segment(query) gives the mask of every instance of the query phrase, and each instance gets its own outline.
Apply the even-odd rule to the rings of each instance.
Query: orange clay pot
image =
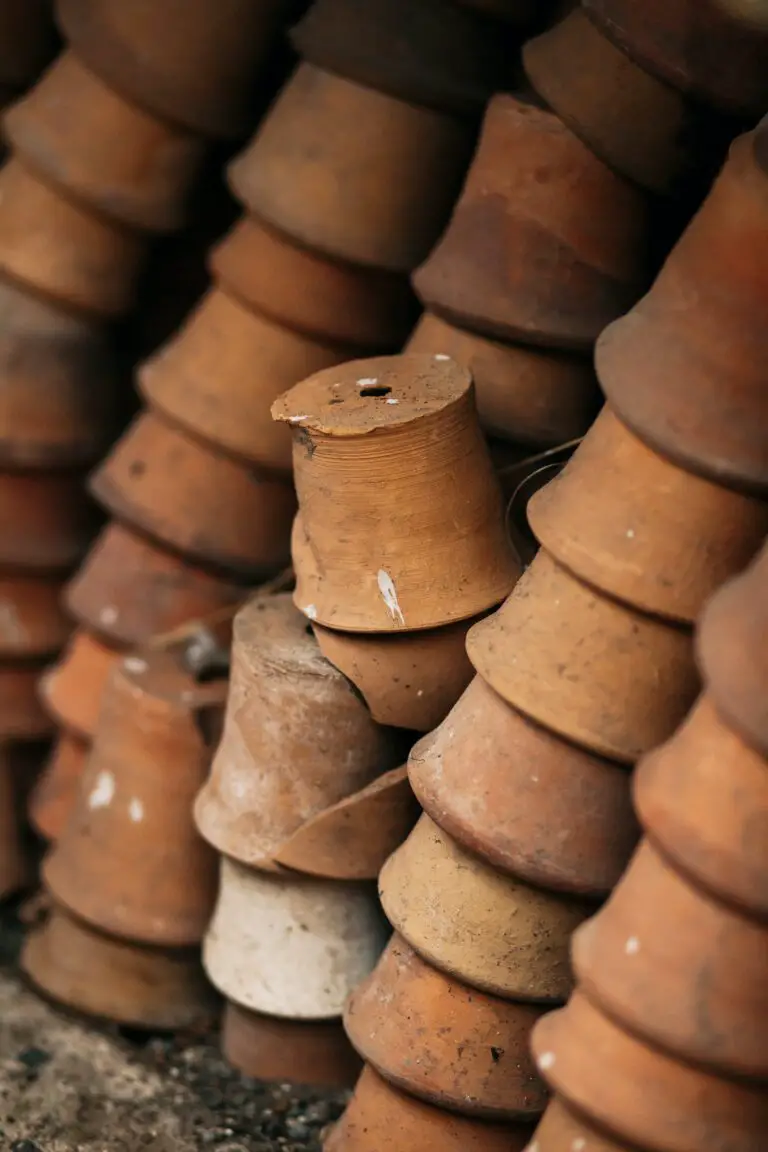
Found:
[[[450,222],[438,244],[412,279],[424,306],[465,328],[492,336],[545,346],[587,350],[607,323],[623,313],[637,299],[647,281],[649,214],[644,193],[606,167],[553,113],[501,92],[488,105],[478,150]]]
[[[530,722],[501,699],[481,678],[477,676],[440,727],[413,747],[408,762],[409,778],[420,803],[440,827],[466,848],[499,869],[544,888],[597,896],[607,893],[618,880],[638,839],[638,825],[632,811],[629,775],[618,766],[588,754]]]
[[[24,887],[30,878],[30,869],[24,846],[16,786],[14,766],[8,750],[4,747],[0,752],[0,903]]]
[[[45,666],[45,661],[0,662],[0,741],[33,740],[46,739],[53,732],[54,724],[40,703],[38,689]]]
[[[21,660],[54,655],[64,644],[71,630],[71,624],[60,606],[61,579],[42,576],[8,576],[0,574],[0,660]]]
[[[295,387],[272,406],[273,417],[294,427],[294,476],[302,517],[294,532],[292,550],[297,579],[295,601],[309,618],[334,629],[364,632],[385,632],[436,627],[476,615],[497,603],[513,585],[520,569],[505,534],[501,494],[476,417],[470,375],[449,359],[414,354],[357,361],[317,374]]]
[[[51,843],[56,843],[63,833],[76,802],[80,784],[90,750],[90,743],[62,729],[57,735],[53,749],[29,798],[28,813],[30,823],[41,837]]]
[[[58,723],[81,738],[90,740],[94,737],[99,716],[102,696],[111,672],[122,656],[120,649],[109,645],[87,630],[82,628],[75,631],[65,652],[57,663],[47,669],[40,683],[40,694],[46,709]]]
[[[51,0],[4,0],[0,7],[0,82],[20,89],[32,83],[57,50],[57,36],[54,24]]]
[[[555,1097],[550,1103],[535,1133],[534,1149],[538,1152],[570,1152],[587,1149],[591,1152],[637,1152],[623,1142],[618,1141],[604,1134],[566,1105],[562,1099]]]
[[[97,511],[85,494],[82,472],[37,470],[32,471],[0,471],[0,564],[4,569],[13,568],[45,572],[65,571],[77,563],[86,551],[98,521]]]
[[[251,142],[229,168],[230,184],[235,195],[249,210],[302,245],[340,260],[399,273],[409,273],[430,251],[450,213],[474,145],[475,127],[448,115],[412,105],[303,63],[284,87]]]
[[[91,494],[116,517],[190,558],[253,579],[267,576],[284,566],[288,558],[290,529],[296,501],[289,483],[258,475],[180,432],[154,412],[146,412],[138,417],[90,479]]]

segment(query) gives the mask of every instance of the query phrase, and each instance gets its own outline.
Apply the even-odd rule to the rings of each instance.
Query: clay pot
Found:
[[[372,969],[389,933],[379,909],[372,885],[294,877],[267,875],[222,856],[219,899],[204,943],[203,962],[210,979],[228,998],[245,1007],[270,1015],[301,1020],[331,1019],[340,1015],[347,995]]]
[[[48,668],[40,682],[40,693],[46,709],[60,725],[87,740],[93,739],[99,718],[102,696],[111,672],[120,659],[122,650],[109,645],[86,629],[81,628],[73,632],[69,645],[57,663]]]
[[[153,0],[134,0],[127,6],[107,0],[57,0],[57,16],[64,35],[84,62],[118,91],[156,115],[206,136],[240,137],[252,127],[254,90],[272,49],[281,23],[291,6],[284,0],[265,0],[257,4],[242,0],[167,0],[160,6]]]
[[[48,572],[65,571],[77,563],[86,551],[97,522],[97,511],[85,495],[82,472],[37,470],[18,471],[0,471],[0,563],[3,567]]]
[[[304,380],[273,405],[273,417],[294,427],[294,476],[302,517],[293,532],[292,551],[297,579],[295,602],[309,618],[334,629],[364,632],[409,631],[437,627],[481,613],[498,602],[513,585],[520,570],[505,533],[501,493],[476,418],[470,375],[449,359],[415,354],[355,361]]]
[[[314,1085],[337,1088],[352,1088],[362,1063],[347,1039],[340,1021],[300,1022],[275,1018],[251,1011],[233,1002],[227,1002],[223,1016],[221,1040],[222,1052],[226,1060],[240,1072],[259,1081]]]
[[[255,218],[246,214],[211,252],[208,262],[215,280],[225,291],[259,314],[316,340],[378,351],[397,348],[404,340],[419,310],[406,277],[328,260],[296,245]]]
[[[3,0],[0,11],[0,82],[20,89],[32,83],[56,51],[57,37],[50,0]]]
[[[22,837],[21,822],[18,807],[14,766],[7,748],[1,748],[0,753],[0,902],[24,887],[30,878],[30,870]]]
[[[768,43],[765,32],[741,20],[717,0],[673,0],[672,4],[657,0],[583,0],[586,11],[616,44],[643,67],[681,91],[732,112],[756,116],[763,113],[768,102],[768,77],[765,66]]]
[[[28,813],[30,822],[37,833],[50,843],[56,843],[63,833],[77,800],[78,791],[90,750],[90,743],[62,729],[57,736],[51,753],[29,798]]]
[[[195,560],[254,579],[267,576],[284,566],[288,558],[290,527],[295,507],[295,496],[289,483],[256,474],[175,429],[155,412],[145,412],[137,418],[89,480],[90,491],[113,515]]]
[[[406,352],[446,354],[471,371],[480,423],[487,435],[535,446],[555,446],[584,435],[599,408],[599,392],[591,365],[588,359],[498,342],[457,327],[429,312],[425,312],[406,345]]]
[[[671,254],[650,292],[624,317],[601,335],[596,352],[596,365],[602,387],[617,414],[646,443],[681,466],[730,486],[768,493],[768,445],[766,438],[764,380],[759,368],[768,353],[768,339],[759,302],[768,298],[768,275],[759,251],[768,225],[767,179],[755,159],[750,135],[735,141],[725,166],[708,197]]]
[[[583,992],[574,993],[566,1008],[543,1017],[533,1032],[533,1049],[540,1071],[568,1104],[608,1133],[634,1146],[656,1152],[710,1152],[759,1152],[768,1124],[768,1097],[763,1087],[728,1081],[678,1062],[636,1040],[591,1004]]]
[[[197,716],[205,709],[224,708],[226,681],[198,684],[173,651],[144,649],[119,661],[104,692],[94,743],[73,814],[59,842],[44,864],[45,882],[56,900],[82,919],[113,936],[164,946],[187,946],[201,941],[213,907],[217,881],[215,856],[196,833],[191,816],[192,802],[207,772],[210,751],[197,724]]]
[[[546,1088],[537,1076],[527,1050],[531,1029],[544,1010],[530,1005],[512,1003],[485,996],[430,967],[396,934],[391,940],[371,975],[352,992],[345,1009],[344,1026],[354,1046],[367,1062],[396,1087],[441,1108],[491,1119],[529,1119],[542,1111],[546,1103]]]
[[[474,146],[475,127],[450,116],[404,102],[303,63],[282,90],[247,149],[228,168],[233,194],[252,212],[300,244],[340,260],[400,273],[409,272],[428,254],[449,215]]]
[[[47,661],[0,662],[0,741],[31,740],[43,740],[51,734],[54,724],[43,708],[38,697],[38,686]]]
[[[45,994],[75,1010],[130,1026],[153,1030],[205,1028],[216,1015],[217,1001],[202,971],[198,949],[161,949],[115,940],[82,923],[54,904],[46,922],[26,935],[21,957],[21,969]]]
[[[500,873],[453,842],[427,815],[422,816],[410,836],[386,863],[380,875],[379,891],[384,911],[394,927],[420,955],[441,970],[482,991],[512,999],[555,1002],[566,998],[572,986],[568,950],[570,933],[589,914],[590,906],[530,887]]]
[[[550,1103],[536,1131],[534,1149],[538,1152],[573,1152],[574,1149],[592,1152],[634,1152],[623,1142],[617,1141],[598,1130],[590,1123],[569,1108],[559,1097],[555,1097]]]
[[[4,164],[0,173],[0,193],[3,209],[0,219],[0,272],[27,287],[68,307],[108,318],[121,316],[132,308],[138,276],[144,259],[146,242],[141,236],[78,206],[45,183],[18,158],[13,157]]]
[[[632,811],[629,776],[616,765],[588,754],[532,723],[503,701],[481,678],[477,676],[440,727],[413,747],[408,762],[409,777],[419,802],[442,829],[467,849],[503,871],[544,888],[595,896],[609,892],[618,880],[638,839],[638,825]]]
[[[670,736],[696,697],[699,687],[690,632],[641,614],[595,592],[569,574],[542,549],[522,577],[513,594],[495,615],[476,625],[468,633],[467,650],[475,669],[503,699],[537,722],[594,753],[629,764]]]
[[[749,562],[768,532],[768,503],[727,489],[682,470],[655,453],[625,427],[609,408],[605,408],[564,470],[533,496],[527,508],[530,525],[544,548],[575,576],[641,611],[692,624],[713,592]]]
[[[477,153],[448,227],[425,263],[416,271],[412,283],[425,306],[461,326],[491,336],[544,346],[588,350],[602,329],[634,303],[647,281],[648,207],[644,193],[605,166],[552,112],[501,92],[489,104]]]
[[[61,580],[43,576],[8,576],[0,574],[0,659],[21,660],[30,658],[52,656],[63,646],[71,630],[71,625],[60,605]]]
[[[282,844],[307,821],[371,782],[376,776],[398,764],[404,750],[397,735],[374,723],[365,705],[342,674],[323,658],[312,633],[286,593],[268,598],[254,598],[238,611],[234,624],[229,693],[223,735],[212,764],[211,774],[194,809],[199,830],[218,850],[246,864],[268,867]]]

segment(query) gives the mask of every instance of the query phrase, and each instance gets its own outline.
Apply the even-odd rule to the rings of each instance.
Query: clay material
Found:
[[[42,576],[5,576],[0,573],[0,659],[19,660],[53,655],[64,645],[72,626],[60,606],[61,580]]]
[[[75,565],[86,551],[97,522],[97,511],[85,495],[82,472],[45,470],[25,471],[0,471],[0,563],[5,569],[14,568],[43,572],[65,571]]]
[[[4,747],[0,752],[0,901],[4,900],[25,886],[30,876],[30,863],[27,859],[22,834],[21,821],[16,786],[14,766],[9,752]]]
[[[40,683],[40,694],[46,708],[59,724],[83,738],[90,740],[95,735],[103,693],[109,677],[121,654],[119,649],[106,643],[86,629],[78,629],[72,635],[69,645],[57,663],[47,669]]]
[[[78,792],[90,749],[90,743],[75,735],[62,730],[58,734],[51,753],[46,762],[29,798],[28,813],[30,823],[41,837],[51,843],[56,843],[64,830],[76,803]]]
[[[32,83],[56,51],[57,39],[50,0],[3,0],[0,11],[0,83],[22,88]]]
[[[54,728],[53,722],[41,705],[38,695],[38,685],[45,666],[45,661],[4,662],[0,663],[0,740],[5,741],[46,739]]]
[[[535,1133],[538,1152],[571,1152],[575,1149],[589,1150],[589,1152],[633,1152],[626,1143],[618,1141],[604,1134],[566,1105],[562,1099],[555,1097],[550,1103]]]

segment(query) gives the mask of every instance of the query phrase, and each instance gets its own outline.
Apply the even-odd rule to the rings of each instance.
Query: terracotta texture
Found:
[[[0,9],[0,82],[21,88],[32,82],[56,51],[57,43],[51,0],[3,0]]]
[[[0,563],[4,569],[19,568],[31,571],[52,572],[65,571],[77,563],[85,552],[97,523],[97,511],[85,495],[83,474],[76,471],[55,471],[46,469],[31,471],[0,470]]]
[[[492,98],[486,113],[480,142],[450,224],[412,281],[425,306],[461,326],[491,336],[565,349],[588,349],[606,324],[624,312],[637,299],[647,282],[648,206],[643,192],[612,172],[552,112],[501,92]]]
[[[502,497],[476,417],[470,374],[447,358],[414,354],[348,362],[343,368],[324,371],[299,384],[272,406],[273,417],[292,425],[294,436],[294,477],[302,516],[293,533],[292,551],[297,578],[295,602],[309,618],[334,629],[367,632],[385,632],[436,627],[473,616],[496,604],[511,589],[520,570],[504,531]]]
[[[397,932],[431,964],[475,988],[501,997],[552,1003],[566,998],[572,985],[567,948],[572,931],[589,913],[589,905],[533,888],[503,875],[478,858],[469,855],[424,814],[407,840],[385,864],[380,876],[379,891],[384,911]]]
[[[503,701],[481,678],[477,676],[440,727],[413,747],[408,762],[409,777],[419,802],[442,829],[466,848],[499,869],[544,888],[596,896],[609,892],[618,880],[640,835],[632,810],[629,775],[619,766],[588,754],[535,725]]]
[[[604,1134],[572,1110],[560,1098],[555,1097],[550,1103],[535,1133],[536,1142],[535,1146],[539,1152],[571,1152],[575,1149],[587,1149],[591,1152],[634,1152],[622,1141],[618,1141]]]
[[[40,694],[45,706],[59,725],[84,739],[92,739],[96,730],[103,693],[112,669],[121,658],[120,649],[109,645],[86,629],[78,629],[72,635],[69,645],[57,663],[47,669],[40,682]]]
[[[449,215],[474,146],[475,127],[448,115],[415,106],[303,63],[284,87],[248,147],[228,169],[234,195],[260,218],[309,248],[341,260],[400,273],[411,271],[427,255]]]
[[[10,754],[4,747],[0,752],[0,902],[4,900],[25,886],[30,876],[29,864],[23,842],[14,768]]]
[[[295,500],[290,484],[257,474],[181,433],[154,412],[140,414],[90,479],[91,493],[113,515],[193,559],[254,579],[268,576],[285,565]]]
[[[71,630],[71,624],[60,606],[61,580],[42,576],[12,576],[0,574],[0,659],[17,660],[54,655],[64,644]]]
[[[42,838],[52,843],[58,840],[65,828],[76,803],[78,791],[90,749],[90,743],[75,735],[63,730],[58,733],[51,753],[46,762],[29,798],[28,815],[31,825]]]

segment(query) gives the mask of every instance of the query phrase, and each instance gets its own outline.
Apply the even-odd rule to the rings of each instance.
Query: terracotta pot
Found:
[[[582,1150],[592,1152],[633,1152],[626,1143],[618,1141],[604,1134],[566,1105],[562,1099],[555,1097],[550,1103],[535,1133],[534,1152],[570,1152]]]
[[[499,869],[544,888],[596,896],[609,892],[620,876],[638,839],[638,825],[632,811],[629,776],[616,765],[589,755],[529,721],[503,701],[481,678],[477,676],[440,727],[413,747],[408,762],[409,777],[419,802],[442,829],[466,848]]]
[[[389,933],[379,909],[373,885],[269,875],[222,857],[219,899],[204,943],[203,962],[210,979],[228,998],[245,1007],[273,1016],[304,1020],[331,1019],[340,1015],[347,995],[372,969]]]
[[[2,470],[0,474],[0,564],[5,569],[12,568],[48,572],[65,571],[77,563],[85,552],[98,521],[97,511],[86,496],[82,472],[45,470],[21,471]]]
[[[75,1010],[130,1026],[154,1030],[181,1029],[202,1029],[211,1023],[217,1011],[217,1001],[202,971],[198,949],[159,949],[116,940],[93,930],[54,904],[46,923],[27,934],[22,950],[21,965],[23,972],[48,996]]]
[[[310,619],[336,629],[363,632],[411,631],[441,626],[479,614],[498,602],[512,587],[520,570],[505,533],[501,494],[475,414],[470,374],[449,359],[415,354],[355,361],[304,380],[273,405],[273,417],[294,427],[294,476],[302,517],[293,532],[292,551],[297,578],[295,601]]]
[[[0,13],[0,83],[22,88],[33,82],[57,49],[57,37],[50,0],[3,0]]]
[[[45,667],[45,661],[4,662],[0,663],[0,741],[31,740],[43,740],[51,734],[54,724],[40,703],[38,691],[41,676]]]
[[[594,753],[629,764],[670,736],[698,694],[699,684],[690,632],[641,614],[595,592],[569,574],[542,549],[499,612],[471,628],[466,649],[476,670],[502,698],[538,723]]]
[[[730,111],[755,116],[762,114],[768,102],[768,77],[764,68],[768,41],[764,32],[739,19],[717,0],[674,0],[671,4],[657,0],[584,0],[584,6],[589,15],[625,52],[642,66],[683,92]]]
[[[0,214],[0,272],[27,287],[70,308],[109,318],[121,316],[133,307],[138,277],[145,256],[146,242],[141,236],[78,206],[45,183],[19,159],[13,157],[4,164],[0,173],[0,194],[3,210]]]
[[[480,143],[447,230],[412,280],[425,306],[461,326],[491,336],[545,346],[588,350],[604,326],[624,312],[638,297],[647,281],[649,210],[644,193],[605,166],[552,112],[501,92],[488,105]]]
[[[63,730],[58,733],[51,753],[30,795],[28,807],[29,821],[37,833],[47,842],[56,843],[64,831],[77,800],[78,791],[90,750],[90,743],[75,735]]]
[[[388,861],[380,874],[379,891],[384,911],[394,927],[420,955],[441,970],[482,991],[512,999],[555,1002],[566,998],[572,986],[568,950],[570,933],[591,912],[588,905],[540,890],[502,875],[479,858],[468,854],[424,814],[407,840]]]
[[[25,886],[30,878],[30,866],[23,841],[13,761],[5,747],[0,752],[0,902],[12,895]]]
[[[344,261],[401,273],[411,271],[426,255],[438,237],[457,194],[474,145],[475,126],[444,114],[413,105],[302,63],[283,89],[248,147],[228,169],[233,194],[253,213],[304,246]]]
[[[485,996],[430,967],[396,934],[388,945],[372,974],[352,992],[345,1009],[344,1024],[352,1043],[367,1062],[396,1087],[441,1108],[491,1119],[530,1119],[545,1109],[547,1092],[537,1075],[527,1050],[531,1029],[544,1010],[530,1005],[512,1003]]]
[[[266,0],[255,5],[249,0],[167,0],[160,6],[153,0],[134,0],[127,6],[107,0],[57,0],[57,15],[64,35],[87,65],[117,90],[155,114],[207,136],[240,137],[252,127],[254,90],[273,47],[280,24],[291,8],[285,0]]]
[[[61,579],[42,576],[8,576],[0,574],[0,659],[17,660],[54,655],[65,643],[72,627],[60,605]]]
[[[538,446],[555,446],[584,435],[599,408],[599,392],[591,365],[588,359],[535,349],[515,344],[505,344],[464,330],[429,312],[425,312],[406,345],[406,352],[446,354],[471,371],[475,387],[475,395],[480,423],[487,434],[520,443]]]
[[[208,262],[215,280],[225,291],[262,316],[319,340],[378,351],[398,348],[405,338],[419,311],[406,277],[329,260],[296,245],[254,217],[245,215],[211,252]]]
[[[257,474],[180,432],[153,411],[141,413],[89,480],[91,492],[113,515],[195,560],[253,579],[265,577],[284,567],[288,557],[290,528],[296,499],[289,483]]]
[[[656,1152],[710,1152],[759,1152],[768,1126],[768,1097],[763,1087],[728,1081],[678,1062],[636,1040],[591,1004],[582,992],[574,993],[566,1008],[543,1017],[533,1032],[533,1050],[540,1070],[566,1102],[608,1133],[634,1146]]]
[[[222,1052],[226,1060],[241,1073],[259,1081],[314,1085],[336,1088],[351,1088],[360,1070],[361,1062],[349,1043],[340,1021],[300,1022],[275,1018],[251,1011],[233,1002],[227,1002],[223,1015],[221,1042]]]
[[[563,471],[533,496],[527,508],[530,525],[544,548],[572,573],[596,588],[642,611],[692,624],[713,592],[728,578],[741,571],[755,553],[768,532],[768,503],[727,489],[682,470],[648,448],[606,406]]]
[[[69,645],[58,662],[48,668],[40,682],[40,694],[46,709],[53,717],[55,721],[81,738],[93,740],[98,722],[103,693],[112,670],[121,658],[121,650],[108,644],[86,629],[81,628],[73,632]]]
[[[623,318],[602,334],[595,355],[600,383],[620,418],[653,448],[685,468],[730,486],[751,488],[764,495],[768,490],[768,444],[766,437],[764,382],[759,367],[768,352],[768,340],[758,302],[768,297],[768,277],[760,249],[768,224],[767,179],[755,159],[750,135],[735,141],[725,166],[708,197],[671,254],[650,292]]]

